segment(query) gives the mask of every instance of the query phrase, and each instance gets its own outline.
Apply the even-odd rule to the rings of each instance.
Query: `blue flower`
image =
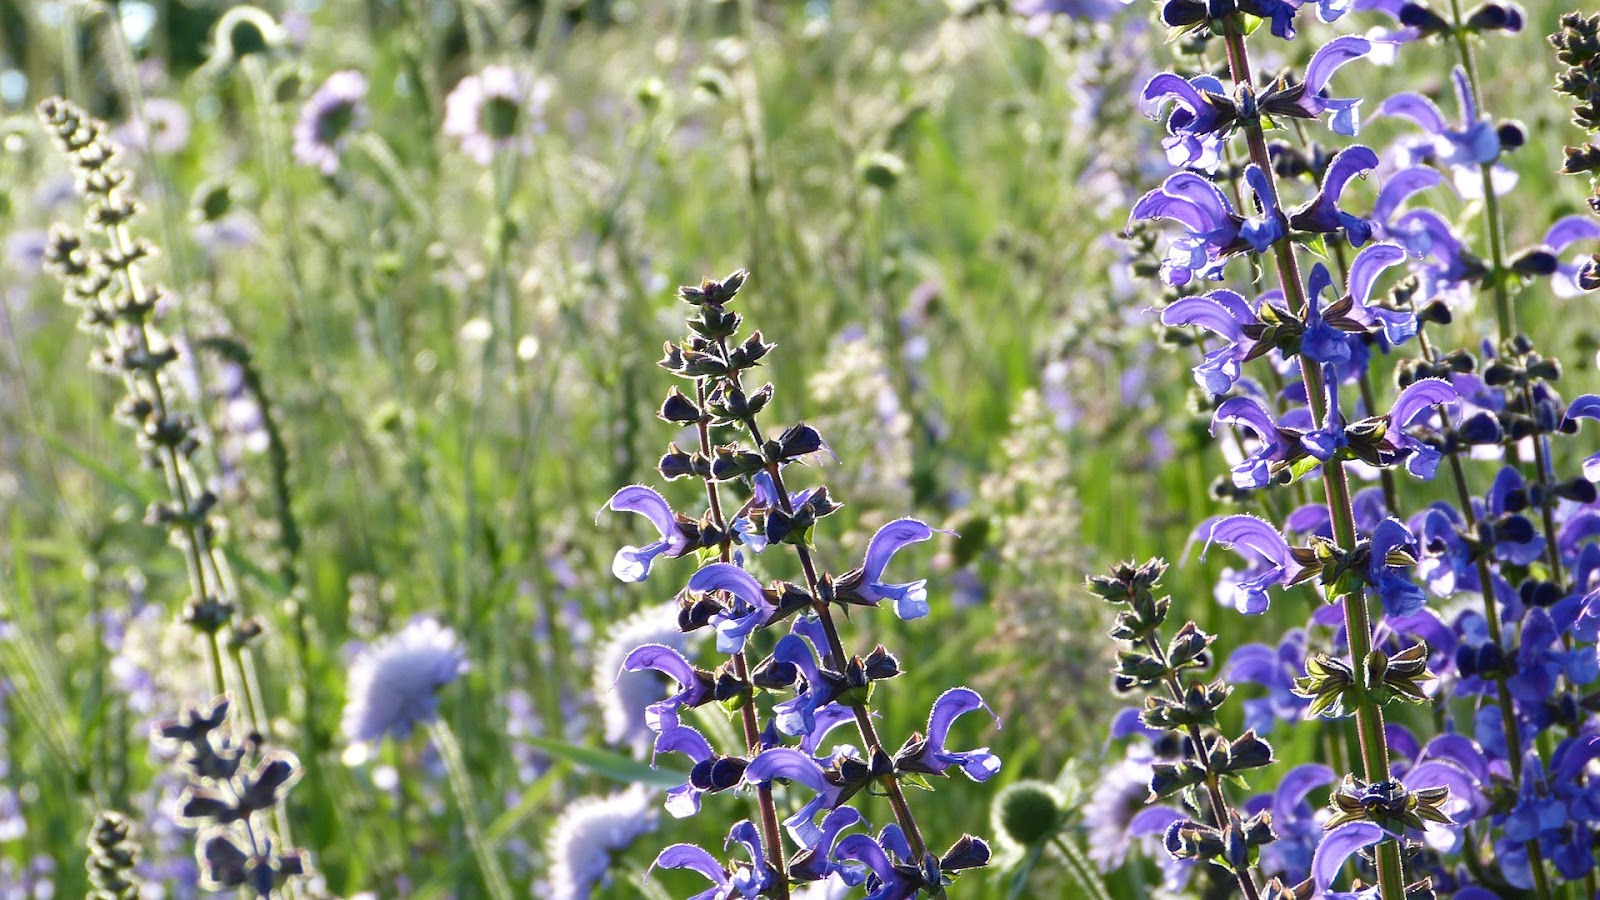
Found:
[[[951,767],[958,767],[974,781],[985,781],[1000,770],[1002,761],[985,747],[967,751],[951,751],[946,746],[949,732],[955,720],[966,713],[982,709],[989,712],[998,728],[1000,721],[979,695],[969,688],[961,687],[946,691],[933,703],[925,737],[913,735],[896,757],[897,769],[942,775]]]
[[[1325,96],[1326,83],[1339,68],[1350,62],[1369,57],[1374,47],[1373,42],[1363,37],[1347,35],[1333,39],[1315,52],[1305,70],[1302,93],[1296,103],[1308,117],[1317,118],[1331,110],[1333,114],[1328,125],[1335,133],[1347,136],[1358,135],[1360,125],[1359,112],[1361,99],[1338,99]]]
[[[1207,75],[1186,79],[1171,73],[1154,75],[1141,92],[1141,110],[1148,118],[1157,119],[1170,101],[1174,108],[1167,122],[1168,137],[1162,141],[1169,163],[1176,167],[1212,171],[1220,162],[1224,135],[1235,120],[1231,105],[1225,100],[1226,88],[1217,78]]]
[[[1162,186],[1144,195],[1133,207],[1129,221],[1165,219],[1177,222],[1187,230],[1186,236],[1172,239],[1161,270],[1162,281],[1173,286],[1185,286],[1196,277],[1219,280],[1227,259],[1252,245],[1240,236],[1245,220],[1235,212],[1227,198],[1217,186],[1205,178],[1190,172],[1180,172],[1167,178]],[[1277,212],[1270,197],[1258,197],[1263,208]],[[1258,240],[1266,235],[1258,228],[1256,236]]]
[[[1223,671],[1227,680],[1232,683],[1248,682],[1265,687],[1268,692],[1267,698],[1244,700],[1245,728],[1264,735],[1270,732],[1275,721],[1299,722],[1311,701],[1296,694],[1293,689],[1296,678],[1303,674],[1307,638],[1303,629],[1289,630],[1276,648],[1259,643],[1241,644],[1229,656]]]
[[[1453,129],[1445,120],[1438,107],[1428,98],[1411,91],[1393,95],[1380,106],[1379,115],[1397,116],[1413,122],[1429,134],[1431,155],[1441,164],[1452,169],[1458,191],[1469,200],[1483,197],[1481,165],[1493,165],[1492,182],[1495,195],[1505,194],[1516,184],[1516,172],[1497,162],[1502,148],[1497,126],[1489,117],[1478,114],[1465,72],[1458,66],[1452,74],[1463,119],[1463,128]]]
[[[893,600],[896,615],[904,621],[926,616],[929,612],[925,579],[904,583],[888,583],[883,580],[883,572],[896,553],[910,544],[928,540],[936,533],[945,533],[913,518],[900,518],[881,527],[869,541],[863,566],[840,577],[835,585],[839,600],[876,606],[885,599]]]
[[[1389,555],[1398,551],[1415,560],[1417,553],[1417,540],[1399,519],[1391,517],[1383,521],[1372,534],[1366,580],[1379,597],[1387,616],[1396,618],[1413,615],[1423,609],[1427,600],[1423,589],[1412,581],[1406,571],[1409,565],[1390,565]]]
[[[1585,419],[1600,421],[1600,395],[1586,394],[1575,399],[1569,406],[1564,417],[1564,422]],[[1584,459],[1583,466],[1584,477],[1590,481],[1600,482],[1600,453],[1596,453]]]
[[[1406,260],[1408,254],[1403,247],[1392,243],[1373,243],[1362,249],[1351,263],[1347,280],[1347,295],[1355,302],[1347,316],[1362,325],[1381,328],[1384,338],[1390,346],[1399,346],[1414,337],[1419,329],[1415,312],[1369,305],[1377,278],[1386,270]]]
[[[873,876],[868,882],[869,891],[865,900],[908,900],[916,896],[922,885],[922,878],[912,874],[918,871],[914,865],[905,866],[911,871],[907,871],[890,856],[889,848],[902,853],[901,859],[910,862],[911,853],[907,842],[897,826],[887,826],[877,840],[867,834],[852,834],[840,840],[834,850],[835,858],[842,861],[854,861],[864,864]]]
[[[438,714],[438,691],[458,678],[468,667],[467,659],[453,630],[428,617],[417,617],[396,634],[379,639],[360,651],[351,665],[342,720],[342,732],[351,743],[375,743],[390,735],[399,740],[408,737],[416,725],[431,722]]]
[[[1254,815],[1264,810],[1270,810],[1272,826],[1277,839],[1261,849],[1262,871],[1282,877],[1287,883],[1297,884],[1309,877],[1315,852],[1325,834],[1313,808],[1306,798],[1314,790],[1337,782],[1340,776],[1327,766],[1314,763],[1298,765],[1287,772],[1274,793],[1253,798],[1244,808],[1245,815]]]
[[[717,562],[702,567],[689,580],[686,590],[696,593],[722,592],[731,599],[731,604],[713,615],[710,620],[717,633],[717,648],[719,652],[729,654],[740,652],[749,634],[766,624],[776,611],[761,585],[746,571],[732,564]]]
[[[1180,298],[1161,311],[1161,323],[1169,327],[1197,326],[1223,339],[1224,345],[1207,353],[1201,363],[1193,368],[1195,381],[1213,396],[1220,396],[1230,391],[1240,378],[1242,363],[1248,359],[1257,343],[1245,335],[1244,328],[1259,322],[1256,312],[1242,296],[1234,291],[1223,289],[1205,294]]]
[[[824,835],[815,822],[817,813],[835,809],[842,801],[842,787],[829,780],[827,773],[811,755],[796,749],[785,747],[774,747],[762,751],[751,760],[744,773],[744,783],[754,786],[778,779],[790,780],[813,791],[812,799],[782,822],[798,845],[808,849],[817,845]]]
[[[658,732],[662,731],[664,716],[681,708],[694,708],[707,702],[713,697],[714,689],[711,675],[692,666],[678,649],[664,644],[647,643],[630,652],[623,662],[621,672],[657,671],[678,682],[680,692],[647,706],[645,716],[648,727]]]
[[[1321,294],[1333,288],[1331,275],[1326,266],[1319,262],[1312,267],[1307,282],[1307,317],[1305,330],[1301,337],[1301,353],[1318,362],[1331,364],[1347,362],[1352,358],[1352,336],[1334,327],[1323,317]],[[1338,407],[1335,402],[1329,406],[1330,411]],[[1318,457],[1325,460],[1325,456]]]
[[[619,580],[632,583],[642,582],[647,578],[654,560],[659,556],[680,557],[692,550],[690,539],[681,528],[677,517],[665,499],[657,491],[642,485],[633,485],[618,490],[602,509],[642,514],[656,529],[661,538],[643,547],[625,546],[615,553],[612,570]]]
[[[1374,887],[1370,892],[1331,892],[1331,888],[1348,859],[1362,849],[1390,838],[1390,834],[1377,824],[1365,821],[1356,821],[1343,824],[1327,832],[1314,852],[1311,870],[1315,896],[1329,900],[1350,900],[1378,895]]]
[[[727,847],[736,843],[745,848],[751,860],[748,864],[740,863],[727,868],[703,848],[689,844],[674,844],[664,849],[646,871],[645,878],[656,868],[682,868],[697,872],[712,882],[712,888],[691,896],[688,900],[730,900],[735,897],[753,900],[762,896],[771,885],[773,876],[766,866],[759,830],[748,819],[733,825],[727,837]]]
[[[1332,233],[1343,230],[1352,247],[1360,247],[1372,237],[1373,222],[1343,211],[1338,204],[1343,192],[1351,180],[1377,167],[1379,163],[1377,155],[1369,147],[1354,145],[1342,150],[1330,161],[1316,196],[1290,216],[1290,225],[1297,230],[1318,233]]]
[[[1441,452],[1434,446],[1407,432],[1433,419],[1441,408],[1447,414],[1459,412],[1461,405],[1459,392],[1452,383],[1439,379],[1418,379],[1399,393],[1388,416],[1388,428],[1383,441],[1398,454],[1404,454],[1406,470],[1414,476],[1426,480],[1432,479],[1442,458]]]
[[[1207,535],[1201,558],[1212,543],[1254,558],[1252,566],[1238,576],[1231,586],[1231,605],[1240,612],[1249,615],[1265,613],[1269,605],[1268,589],[1288,583],[1300,568],[1291,557],[1288,546],[1281,534],[1264,520],[1248,515],[1232,515],[1201,523]]]
[[[1231,468],[1232,483],[1238,488],[1247,490],[1265,487],[1272,482],[1274,465],[1290,459],[1294,455],[1294,447],[1279,428],[1266,408],[1257,399],[1247,396],[1235,396],[1223,401],[1214,412],[1210,429],[1211,435],[1216,436],[1221,426],[1242,427],[1254,435],[1257,444],[1256,449]]]
[[[840,833],[857,825],[866,825],[863,815],[852,807],[842,806],[829,812],[820,823],[820,836],[814,845],[796,856],[789,866],[789,876],[798,881],[810,882],[821,881],[833,875],[848,886],[860,885],[867,877],[862,867],[846,865],[835,861],[834,852]]]

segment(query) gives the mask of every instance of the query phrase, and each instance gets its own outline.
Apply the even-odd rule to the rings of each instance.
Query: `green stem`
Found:
[[[449,724],[441,716],[430,724],[430,733],[446,769],[452,792],[462,818],[464,835],[478,863],[485,886],[492,900],[511,900],[513,895],[493,848],[484,837],[478,821],[475,797],[460,747]]]
[[[1057,833],[1051,840],[1052,845],[1056,847],[1062,854],[1070,874],[1089,900],[1111,900],[1101,880],[1082,851],[1063,833]]]
[[[1390,779],[1388,752],[1382,710],[1365,681],[1366,659],[1372,650],[1372,627],[1364,590],[1358,589],[1342,596],[1352,668],[1358,673],[1353,686],[1359,748],[1366,780],[1374,782]],[[1336,543],[1344,551],[1356,548],[1357,536],[1347,474],[1342,461],[1335,459],[1320,466]],[[1304,316],[1309,307],[1293,246],[1283,239],[1273,246],[1280,284],[1293,312]],[[1375,852],[1382,900],[1405,900],[1405,878],[1399,843],[1390,839],[1379,844]],[[1229,17],[1224,23],[1230,73],[1236,86],[1254,90],[1244,35],[1237,17]],[[1329,423],[1332,412],[1319,365],[1303,355],[1299,360],[1310,408],[1317,423]],[[1260,122],[1253,122],[1244,127],[1252,161],[1266,177],[1274,204],[1279,206],[1276,180]],[[1330,603],[1339,600],[1330,587]]]

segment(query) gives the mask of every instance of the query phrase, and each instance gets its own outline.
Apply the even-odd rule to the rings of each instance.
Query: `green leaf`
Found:
[[[684,783],[688,776],[680,771],[669,769],[652,769],[648,764],[605,750],[574,745],[555,740],[529,736],[520,740],[552,756],[613,780],[628,783],[639,783],[661,788],[670,788]]]

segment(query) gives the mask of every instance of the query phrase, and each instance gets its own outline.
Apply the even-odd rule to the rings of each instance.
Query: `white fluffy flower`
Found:
[[[638,752],[649,746],[652,736],[645,723],[645,708],[650,704],[662,700],[668,693],[659,674],[653,671],[621,672],[623,661],[635,648],[648,643],[663,644],[683,651],[688,637],[677,629],[677,606],[669,603],[644,609],[612,625],[608,630],[609,638],[597,649],[593,671],[593,688],[602,712],[606,743],[613,745],[629,745]]]
[[[437,691],[467,670],[467,661],[454,631],[430,618],[418,617],[396,634],[379,639],[358,653],[350,669],[342,727],[346,738],[354,743],[373,743],[388,735],[406,738],[416,724],[431,721],[437,714]]]
[[[613,855],[656,827],[657,817],[649,790],[640,784],[609,796],[590,796],[577,799],[566,806],[552,828],[545,848],[548,861],[548,896],[553,900],[586,900],[596,888],[609,882],[608,871]]]

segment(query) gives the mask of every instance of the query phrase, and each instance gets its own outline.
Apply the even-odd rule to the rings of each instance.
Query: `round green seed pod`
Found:
[[[1035,846],[1046,842],[1060,830],[1065,812],[1059,795],[1053,787],[1041,781],[1027,780],[1010,784],[995,797],[993,808],[993,819],[996,832],[1010,842],[1023,846]]]

